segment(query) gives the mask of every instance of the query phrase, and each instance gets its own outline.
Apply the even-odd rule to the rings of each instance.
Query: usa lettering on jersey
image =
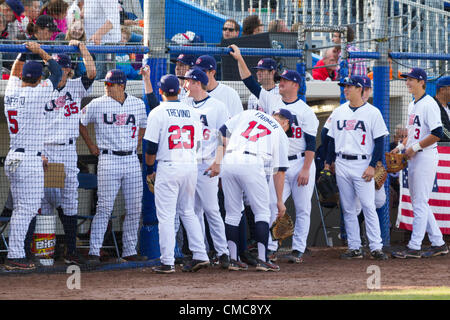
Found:
[[[103,122],[106,124],[110,125],[114,124],[118,126],[131,124],[136,125],[136,116],[133,114],[121,113],[123,114],[108,114],[104,113],[103,116]]]

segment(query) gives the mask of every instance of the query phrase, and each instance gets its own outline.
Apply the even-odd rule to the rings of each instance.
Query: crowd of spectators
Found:
[[[0,0],[0,38],[3,43],[23,43],[24,41],[35,40],[42,44],[68,44],[70,40],[84,41],[89,45],[114,44],[142,43],[143,33],[143,25],[136,15],[124,9],[122,0],[36,0]],[[141,65],[142,57],[134,55],[95,54],[94,57],[97,69],[97,79],[104,78],[107,69],[111,67],[117,62],[121,65],[118,67],[125,70],[130,80],[139,78],[138,71]],[[12,64],[18,54],[14,53],[2,53],[2,79],[8,79]],[[86,71],[78,53],[71,56],[74,63],[76,76],[81,76]]]

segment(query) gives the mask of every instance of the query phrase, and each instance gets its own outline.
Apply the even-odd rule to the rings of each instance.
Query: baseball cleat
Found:
[[[267,251],[267,259],[272,262],[276,262],[277,260],[276,251],[268,250]]]
[[[5,265],[5,269],[10,270],[33,270],[36,268],[35,264],[26,258],[17,258],[15,259],[6,259]]]
[[[392,257],[402,259],[412,258],[416,258],[417,259],[422,257],[422,255],[421,250],[415,250],[408,248],[405,249],[400,251],[392,252],[391,255]]]
[[[250,266],[255,266],[257,265],[257,261],[251,253],[247,250],[239,254],[240,260]]]
[[[93,255],[88,255],[88,258],[86,263],[90,265],[96,265],[101,264],[100,257],[101,256]]]
[[[172,265],[167,265],[161,264],[161,265],[153,267],[152,270],[153,272],[161,274],[175,273],[175,267]]]
[[[86,259],[78,253],[72,253],[74,254],[69,254],[64,257],[64,262],[67,264],[83,265],[87,263]]]
[[[449,250],[447,245],[445,244],[441,246],[432,246],[426,250],[422,253],[422,257],[427,258],[437,256],[444,255],[448,254]]]
[[[342,259],[361,259],[365,256],[364,255],[361,249],[350,250],[350,249],[348,250],[339,257]]]
[[[258,259],[258,262],[256,268],[257,271],[269,271],[278,272],[280,269],[281,268],[277,265],[273,263],[264,261]]]
[[[297,250],[293,250],[291,254],[289,255],[288,256],[288,262],[291,263],[302,263],[303,261],[303,253]]]
[[[228,270],[233,271],[240,271],[240,270],[244,271],[248,270],[248,265],[243,262],[234,260],[235,259],[231,259],[230,264],[229,262]]]
[[[122,259],[128,262],[139,262],[146,261],[149,259],[145,256],[142,256],[137,254],[129,256],[123,257],[122,258]]]
[[[371,253],[371,259],[380,260],[388,260],[388,257],[382,250],[378,249],[379,250],[373,250]]]
[[[223,254],[219,257],[218,261],[222,269],[228,269],[230,263],[230,259],[228,255],[227,254]]]
[[[182,271],[185,272],[195,272],[203,268],[207,268],[210,263],[210,261],[208,260],[204,261],[200,260],[192,260],[185,265],[184,264]]]

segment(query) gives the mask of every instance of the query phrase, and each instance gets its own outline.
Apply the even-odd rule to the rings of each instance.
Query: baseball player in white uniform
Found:
[[[407,124],[408,134],[406,145],[401,144],[391,152],[397,153],[403,150],[408,158],[408,181],[412,207],[414,212],[413,227],[410,241],[405,249],[397,252],[393,252],[392,256],[398,258],[414,258],[429,257],[447,254],[448,250],[433,213],[428,203],[436,176],[438,161],[437,143],[443,135],[442,125],[439,108],[435,100],[424,92],[428,75],[422,68],[412,68],[409,73],[404,73],[400,75],[406,79],[406,85],[410,93],[415,97],[408,107],[408,120]],[[422,253],[421,246],[426,231],[432,247]]]
[[[364,80],[358,76],[353,76],[338,84],[344,87],[344,93],[348,102],[334,110],[330,116],[328,135],[330,139],[328,146],[327,158],[324,169],[329,171],[331,163],[335,162],[336,178],[340,195],[340,203],[343,209],[345,225],[349,248],[347,252],[340,256],[344,259],[354,259],[363,258],[359,226],[356,209],[356,194],[363,195],[360,199],[365,221],[367,235],[372,258],[382,260],[387,259],[387,255],[382,251],[382,244],[380,226],[375,206],[375,188],[373,178],[377,161],[380,161],[384,152],[384,137],[389,134],[381,114],[377,108],[363,100],[363,94]]]
[[[233,50],[230,54],[237,60],[241,78],[249,90],[259,98],[259,104],[263,109],[268,111],[280,108],[289,110],[293,117],[292,132],[289,132],[289,169],[287,170],[283,195],[284,202],[292,194],[296,210],[296,220],[292,246],[292,251],[288,257],[288,262],[300,263],[306,248],[306,242],[309,231],[311,207],[311,199],[315,181],[315,165],[314,160],[316,135],[319,122],[311,108],[299,98],[297,94],[302,80],[300,74],[292,70],[285,70],[280,77],[279,91],[280,95],[273,94],[260,87],[252,76],[237,46],[231,45]],[[269,248],[272,252],[278,250],[276,241],[271,241]],[[275,211],[274,200],[270,208]]]
[[[51,75],[48,80],[42,81],[42,62],[32,61],[25,63],[26,55],[20,54],[13,65],[10,78],[6,87],[4,100],[7,123],[10,136],[10,150],[5,160],[5,173],[10,183],[13,202],[13,211],[10,222],[9,245],[5,268],[9,270],[20,269],[35,269],[35,264],[27,258],[24,248],[24,242],[30,222],[38,212],[44,192],[44,168],[48,160],[42,155],[47,130],[47,122],[44,107],[51,97],[52,92],[61,79],[61,69],[57,62],[41,48],[37,42],[26,43],[26,47],[35,54],[39,55],[48,64]]]
[[[204,216],[206,216],[209,226],[211,236],[221,267],[227,269],[229,265],[229,254],[225,232],[225,225],[220,213],[219,205],[217,200],[218,186],[218,177],[211,178],[204,174],[214,160],[218,141],[219,130],[229,118],[228,110],[224,104],[218,100],[208,95],[206,91],[206,87],[208,83],[208,76],[199,68],[195,67],[190,70],[182,77],[177,77],[184,80],[184,87],[187,92],[188,96],[193,99],[187,103],[200,114],[201,121],[203,125],[203,139],[201,148],[199,155],[198,173],[195,198],[195,212],[200,221],[203,233],[206,242]]]
[[[255,234],[258,250],[258,256],[256,270],[261,271],[279,271],[280,267],[267,260],[267,248],[269,237],[269,225],[271,214],[269,207],[269,187],[266,175],[265,164],[269,163],[273,166],[275,174],[273,178],[277,197],[278,216],[284,215],[286,209],[282,198],[285,172],[289,165],[287,157],[288,151],[287,137],[284,130],[290,128],[291,122],[287,119],[278,115],[274,117],[268,115],[263,112],[255,110],[247,110],[242,113],[229,119],[220,130],[223,140],[223,145],[219,145],[216,154],[216,159],[207,171],[212,177],[221,174],[225,200],[225,207],[226,211],[225,224],[231,259],[229,270],[247,270],[247,265],[238,260],[239,226],[242,215],[242,208],[243,194],[244,192],[255,215]],[[285,110],[291,120],[292,116],[289,111]]]
[[[122,70],[114,69],[109,71],[103,81],[105,85],[105,95],[90,102],[86,107],[82,109],[80,123],[80,133],[91,153],[99,157],[97,174],[98,178],[98,200],[96,214],[92,222],[88,263],[93,264],[100,264],[100,250],[103,244],[104,236],[113,208],[117,193],[122,188],[125,204],[126,213],[123,225],[123,235],[122,240],[123,244],[122,259],[129,261],[141,261],[147,258],[139,256],[136,251],[138,236],[138,230],[141,213],[143,188],[142,173],[141,166],[136,152],[142,141],[146,126],[146,108],[142,100],[125,93],[126,77]],[[94,123],[97,144],[94,144],[88,134],[87,127],[88,123]]]
[[[51,215],[57,207],[61,207],[59,214],[64,230],[66,247],[65,262],[69,263],[82,264],[86,262],[76,251],[77,216],[78,208],[78,176],[76,141],[79,135],[79,125],[81,110],[81,101],[88,93],[94,81],[96,74],[95,64],[92,57],[84,44],[73,39],[69,45],[78,47],[85,63],[87,73],[81,77],[74,79],[70,79],[73,72],[70,56],[63,54],[58,54],[55,59],[61,67],[63,72],[61,80],[53,93],[52,99],[46,104],[45,109],[48,113],[47,117],[51,122],[49,130],[52,134],[47,135],[44,145],[44,153],[50,163],[63,163],[65,174],[65,187],[61,189],[53,189],[45,188],[41,209],[42,215]]]
[[[261,87],[267,91],[275,95],[279,95],[279,88],[275,81],[275,77],[277,74],[277,66],[276,61],[270,58],[264,58],[259,60],[256,67],[252,68],[257,70],[256,72],[257,80]],[[247,109],[255,109],[261,111],[263,111],[268,114],[273,114],[274,110],[264,110],[259,103],[259,99],[253,94],[251,94],[248,99],[248,105]],[[267,107],[271,108],[272,106],[268,105]]]
[[[179,81],[175,75],[166,75],[161,78],[159,92],[162,96],[163,102],[151,111],[148,117],[147,124],[148,129],[144,137],[148,142],[145,158],[147,166],[147,177],[155,180],[154,193],[159,232],[159,241],[161,253],[161,265],[153,268],[155,273],[175,273],[174,261],[175,235],[175,216],[178,207],[183,225],[186,230],[189,242],[189,247],[193,254],[193,259],[183,267],[183,271],[188,272],[196,271],[209,265],[209,261],[202,235],[200,223],[194,212],[195,193],[197,177],[197,150],[202,139],[202,125],[200,121],[200,115],[193,108],[182,102],[178,101],[179,87]],[[155,161],[158,161],[157,171],[153,173]]]

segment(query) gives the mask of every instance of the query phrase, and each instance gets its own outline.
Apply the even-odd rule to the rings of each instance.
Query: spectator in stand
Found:
[[[140,74],[135,70],[131,64],[131,59],[129,54],[125,53],[123,54],[116,54],[116,68],[122,70],[126,76],[128,81],[129,80],[140,80],[141,78]],[[131,37],[131,33],[130,29],[126,26],[121,26],[121,43],[122,45],[126,45]]]
[[[446,76],[439,79],[436,84],[436,94],[434,98],[438,104],[440,109],[441,115],[441,119],[443,127],[443,136],[440,141],[443,142],[450,142],[450,76]]]
[[[225,39],[235,38],[239,36],[240,28],[239,24],[233,19],[227,19],[224,24],[222,28],[222,38]]]
[[[47,15],[40,15],[36,20],[36,24],[30,22],[27,27],[28,34],[31,36],[31,40],[39,40],[40,42],[45,41],[50,41],[54,33],[59,31],[55,23],[53,18]]]
[[[247,17],[246,17],[243,22],[243,30],[242,35],[244,36],[248,35],[252,35],[264,32],[264,26],[261,21],[257,15],[251,15]]]
[[[11,39],[24,40],[29,39],[29,35],[27,33],[27,27],[29,22],[34,22],[39,15],[40,9],[40,1],[36,0],[22,0],[23,8],[24,6],[24,11],[20,18],[10,24],[9,28],[9,32],[11,36]]]
[[[291,25],[290,33],[291,32],[298,32],[300,24],[302,23],[299,22],[297,22]]]
[[[121,39],[120,22],[120,6],[117,0],[85,0],[84,5],[84,19],[87,41],[97,45],[108,43],[119,43]],[[105,78],[107,69],[114,69],[114,66],[107,66],[107,61],[113,61],[112,54],[96,54],[95,57],[96,60],[97,80]]]
[[[270,22],[268,28],[268,32],[290,32],[290,31],[287,27],[285,21],[281,19],[277,19]]]
[[[84,28],[84,23],[82,19],[76,20],[72,22],[69,26],[69,28],[65,38],[66,41],[70,42],[70,40],[77,40],[82,42],[86,42],[86,34]],[[74,64],[73,69],[75,74],[74,78],[80,77],[86,73],[86,68],[83,61],[82,57],[77,53],[71,55],[72,64]]]
[[[0,11],[4,16],[6,20],[7,24],[7,40],[17,40],[18,38],[19,31],[18,27],[20,23],[23,16],[24,8],[22,4],[19,0],[8,0],[4,1],[0,1]],[[12,60],[15,60],[15,56],[14,56]],[[12,67],[12,62],[11,65]]]
[[[335,48],[330,48],[325,51],[323,58],[316,63],[315,68],[323,66],[327,66],[320,68],[312,70],[312,75],[313,79],[318,80],[323,80],[321,81],[329,80],[334,81],[338,80],[338,71],[337,73],[338,66],[328,66],[327,65],[337,64],[338,60],[338,56],[337,52]]]
[[[358,76],[367,75],[367,66],[363,59],[349,59],[349,76],[356,75]],[[355,35],[353,30],[349,25],[347,28],[347,52],[361,51],[358,48],[350,44],[355,40]],[[334,32],[332,38],[332,42],[336,44],[336,48],[338,52],[339,58],[338,63],[342,62],[341,61],[341,43],[342,41],[340,32]]]
[[[3,13],[0,13],[0,39],[3,40],[7,39],[8,34],[7,31],[7,24],[5,16],[4,17]]]
[[[66,22],[69,29],[70,25],[75,21],[83,19],[83,10],[84,0],[75,0],[69,8],[68,7],[66,18]]]
[[[67,24],[66,17],[67,13],[68,5],[64,0],[53,0],[48,3],[48,5],[41,10],[41,14],[45,14],[50,16],[54,19],[59,30],[53,34],[51,40],[55,40],[60,33],[63,33],[64,35],[59,36],[58,40],[64,39],[65,35],[67,31]]]

